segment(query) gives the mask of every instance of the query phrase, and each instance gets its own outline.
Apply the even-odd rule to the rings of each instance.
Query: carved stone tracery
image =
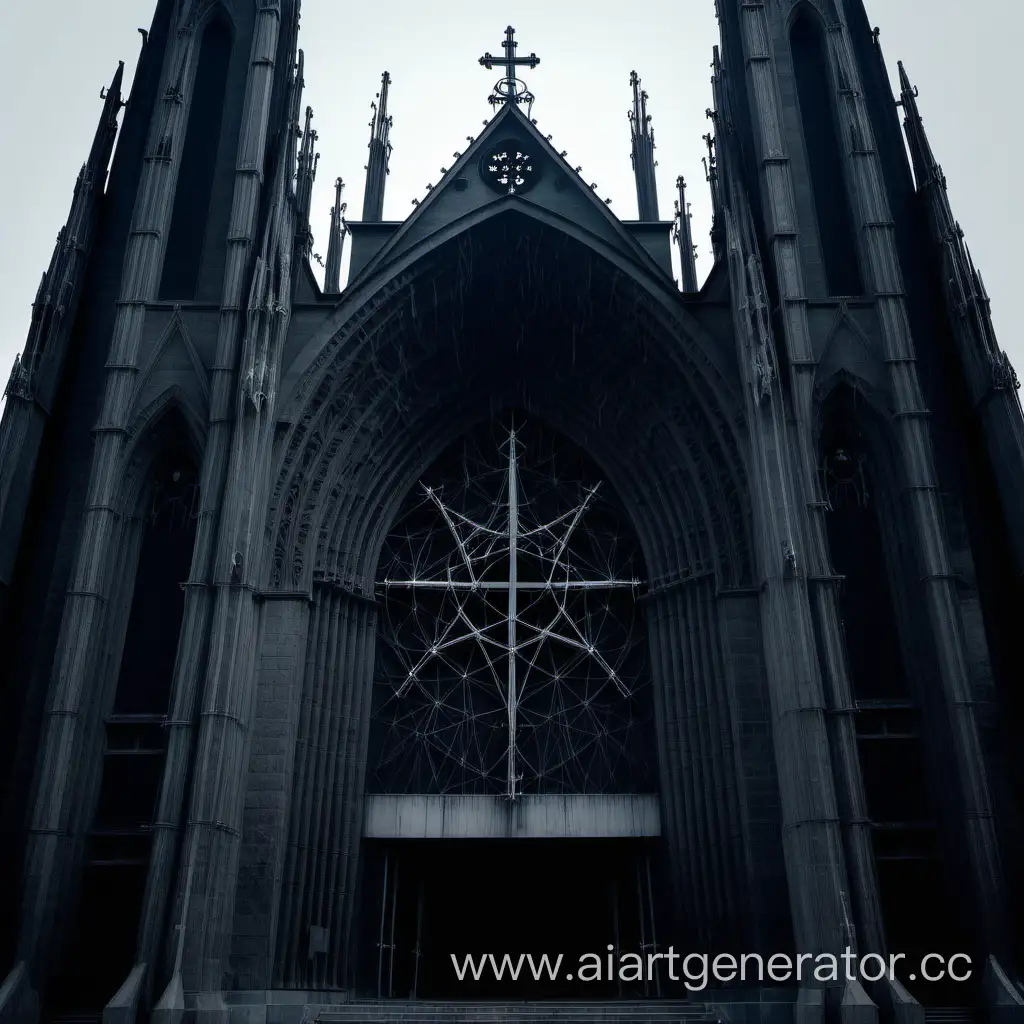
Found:
[[[458,443],[409,498],[386,543],[378,589],[382,610],[369,786],[382,792],[501,793],[512,800],[528,792],[639,792],[653,785],[647,683],[637,604],[642,568],[630,528],[601,479],[579,477],[594,472],[562,439],[520,415],[491,425]]]
[[[441,445],[446,427],[455,437],[481,415],[477,407],[521,404],[576,421],[574,430],[596,435],[611,450],[621,442],[618,423],[635,428],[637,419],[651,419],[654,398],[671,424],[668,435],[677,450],[674,469],[639,468],[630,457],[622,463],[623,472],[645,476],[648,482],[629,485],[638,495],[667,484],[675,492],[706,487],[690,505],[707,526],[697,542],[703,553],[691,550],[685,557],[719,567],[739,580],[747,570],[746,501],[734,428],[706,388],[693,402],[668,389],[669,382],[715,378],[720,372],[699,346],[671,343],[668,368],[662,340],[669,325],[654,303],[644,301],[634,286],[584,250],[573,258],[578,283],[546,276],[544,255],[529,235],[504,248],[505,258],[484,257],[481,240],[463,234],[376,292],[318,352],[289,401],[295,423],[282,439],[281,462],[267,525],[274,554],[271,587],[301,588],[312,569],[347,578],[365,578],[372,570],[351,560],[366,560],[370,533],[354,530],[351,518],[389,507],[396,487],[401,494],[423,469],[424,445]],[[492,336],[485,347],[470,340],[482,310],[500,310],[520,287],[525,318],[543,326],[513,333],[503,326],[480,329]],[[529,380],[495,370],[507,351],[507,366],[531,365]],[[541,341],[556,317],[566,322],[556,341]],[[619,323],[631,346],[612,340],[608,328]],[[646,459],[661,463],[668,453],[652,446]],[[660,558],[678,559],[666,537]],[[316,561],[301,551],[316,538]],[[642,413],[627,412],[627,406],[639,400]]]

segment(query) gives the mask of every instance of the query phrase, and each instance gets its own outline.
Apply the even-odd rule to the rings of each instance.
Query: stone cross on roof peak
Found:
[[[516,67],[525,67],[534,68],[541,62],[534,52],[526,57],[516,57],[516,51],[518,44],[514,39],[515,29],[510,25],[506,28],[505,39],[502,44],[504,57],[494,57],[488,52],[478,60],[480,65],[490,70],[496,65],[504,67],[505,77],[498,80],[488,101],[493,105],[504,102],[527,103],[531,106],[535,98],[516,75]]]

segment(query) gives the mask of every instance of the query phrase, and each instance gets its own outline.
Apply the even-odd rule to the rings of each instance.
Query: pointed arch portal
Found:
[[[651,792],[653,784],[650,692],[637,598],[644,576],[636,539],[615,497],[578,449],[533,421],[519,427],[512,416],[490,423],[453,446],[413,492],[387,539],[378,582],[382,605],[371,741],[369,789],[381,792],[500,793],[512,801],[528,793]]]
[[[716,348],[679,301],[636,263],[532,205],[510,206],[502,196],[447,237],[430,239],[378,272],[371,266],[304,349],[282,383],[286,420],[267,531],[271,591],[312,595],[295,776],[281,908],[282,985],[347,985],[370,995],[458,998],[598,994],[595,989],[501,982],[491,992],[453,981],[449,952],[535,948],[537,922],[544,921],[544,946],[571,956],[593,948],[655,949],[673,920],[726,942],[735,916],[726,885],[710,887],[692,849],[694,833],[713,835],[728,861],[722,876],[740,873],[730,838],[739,820],[727,720],[729,650],[757,629],[737,394],[728,382],[728,353]],[[656,995],[658,981],[649,981],[603,995]],[[762,686],[742,668],[742,685]]]
[[[441,994],[451,966],[430,957],[458,949],[460,932],[482,948],[500,940],[529,949],[534,906],[558,907],[564,948],[583,950],[587,941],[649,943],[655,938],[653,864],[660,827],[652,699],[640,598],[646,575],[635,534],[614,492],[580,448],[530,415],[518,411],[490,419],[447,448],[408,495],[385,541],[378,569],[379,614],[367,775],[367,916],[377,924],[376,954],[365,973],[378,995]],[[524,880],[519,914],[457,895],[488,890],[495,875],[511,873]],[[587,835],[586,858],[572,841]]]

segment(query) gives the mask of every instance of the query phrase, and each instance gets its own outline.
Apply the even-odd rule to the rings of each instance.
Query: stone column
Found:
[[[774,768],[771,713],[766,684],[758,589],[735,588],[721,591],[716,601],[724,662],[724,688],[727,694],[733,742],[742,849],[740,853],[746,910],[743,919],[746,930],[741,948],[769,952],[781,949],[789,934],[785,863],[782,849],[778,778]]]
[[[296,761],[296,734],[301,713],[308,717],[311,709],[302,699],[303,665],[305,656],[310,604],[308,595],[275,593],[264,596],[263,636],[258,658],[255,703],[250,740],[246,789],[242,821],[241,856],[232,927],[231,967],[240,989],[265,989],[270,987],[281,900],[285,858]]]
[[[844,650],[838,596],[829,558],[825,522],[827,506],[820,493],[813,389],[817,365],[807,315],[807,300],[800,249],[792,167],[784,143],[784,117],[778,89],[777,71],[771,50],[769,25],[763,2],[745,3],[742,14],[743,44],[749,67],[751,103],[756,125],[766,223],[780,303],[789,374],[790,417],[792,422],[794,486],[803,499],[801,515],[806,531],[800,557],[808,582],[813,621],[821,637],[823,688],[834,766],[834,776],[852,892],[852,906],[864,948],[881,951],[884,947],[881,914],[864,790],[857,753],[852,690]]]
[[[281,16],[279,0],[262,0],[254,28],[249,75],[241,123],[215,361],[211,371],[210,422],[201,470],[197,535],[186,595],[178,659],[176,663],[168,727],[168,749],[157,808],[152,852],[143,907],[138,958],[152,964],[157,963],[182,841],[182,822],[198,725],[197,710],[215,600],[213,584],[217,554],[217,528],[227,478],[234,423],[236,373],[244,318],[244,298],[257,226]]]
[[[645,609],[650,639],[650,652],[659,766],[659,784],[663,834],[668,848],[675,902],[674,915],[686,928],[701,921],[701,876],[696,854],[696,829],[693,818],[692,780],[683,768],[688,754],[684,746],[681,683],[679,674],[678,589],[672,588],[651,595]]]
[[[742,839],[736,783],[736,771],[715,600],[713,573],[703,573],[651,595],[652,664],[657,705],[662,799],[669,850],[676,872],[683,922],[697,930],[692,938],[704,948],[733,948],[739,938],[744,873],[741,864]]]
[[[183,136],[181,89],[192,68],[193,34],[172,38],[163,75],[162,104],[154,114],[127,244],[100,414],[94,430],[95,444],[77,554],[68,589],[55,656],[47,711],[41,738],[39,762],[43,767],[30,812],[26,848],[19,956],[34,967],[49,946],[57,914],[66,897],[72,837],[71,824],[80,802],[78,763],[81,752],[86,713],[93,702],[97,656],[105,641],[105,612],[113,538],[116,532],[117,505],[136,379],[138,352],[148,301],[154,299],[162,254],[162,239],[170,215],[175,174]]]
[[[829,45],[839,76],[850,87],[840,91],[840,109],[844,111],[857,213],[862,225],[867,285],[875,296],[897,427],[894,439],[903,472],[906,497],[917,542],[921,595],[929,623],[963,807],[963,829],[981,941],[987,950],[1004,954],[1008,939],[1005,886],[973,690],[970,681],[956,584],[940,503],[928,418],[918,378],[914,342],[910,331],[894,229],[881,167],[857,67],[850,51],[847,30],[840,22],[830,30]]]
[[[351,983],[354,972],[351,938],[352,919],[356,911],[356,885],[359,863],[375,636],[376,607],[371,600],[326,582],[318,584],[307,654],[301,713],[296,748],[294,786],[280,921],[279,953],[275,967],[277,983],[291,987],[340,987]],[[324,928],[327,936],[327,952],[311,960],[308,954],[311,927]]]
[[[778,366],[769,318],[763,274],[749,207],[738,174],[738,158],[729,139],[721,148],[729,175],[729,197],[724,213],[739,362],[744,378],[751,449],[749,466],[754,515],[754,539],[761,584],[761,617],[782,817],[783,837],[795,942],[800,951],[838,953],[854,942],[844,899],[847,881],[825,716],[826,706],[802,561],[807,525],[797,500],[783,391],[777,384]]]

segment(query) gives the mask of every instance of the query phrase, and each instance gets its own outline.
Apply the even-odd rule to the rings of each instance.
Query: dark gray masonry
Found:
[[[993,334],[987,294],[953,214],[907,72],[897,97],[860,0],[720,0],[709,152],[715,266],[698,290],[682,178],[675,222],[682,288],[673,277],[672,221],[659,219],[648,97],[634,71],[630,127],[640,220],[622,222],[535,125],[526,77],[539,60],[506,31],[501,53],[479,61],[496,75],[491,119],[402,223],[381,219],[391,150],[386,71],[373,109],[363,217],[348,219],[337,180],[322,290],[311,270],[310,196],[319,158],[304,86],[297,0],[159,0],[129,97],[118,68],[9,384],[0,429],[0,627],[2,631],[0,1020],[292,1024],[314,1020],[580,1019],[892,1022],[1023,1020],[1024,706],[1017,635],[1024,620],[1024,428],[1016,374]],[[905,956],[895,978],[735,979],[690,993],[664,964],[641,977],[458,983],[449,954],[544,952],[576,955],[611,948],[614,958],[674,952]],[[970,956],[971,980],[926,983],[917,972],[925,953]]]

